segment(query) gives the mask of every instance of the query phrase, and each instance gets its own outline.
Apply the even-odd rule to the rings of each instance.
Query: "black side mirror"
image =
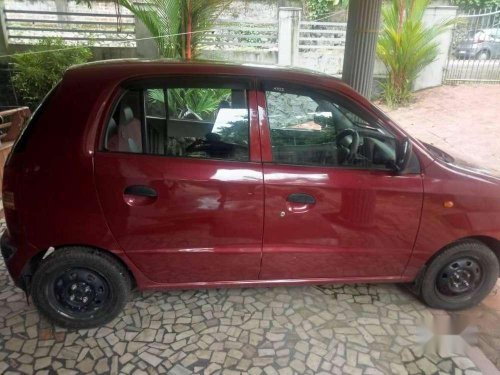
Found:
[[[409,164],[412,153],[412,144],[409,138],[406,137],[396,143],[396,160],[389,163],[389,167],[399,174],[406,170]]]

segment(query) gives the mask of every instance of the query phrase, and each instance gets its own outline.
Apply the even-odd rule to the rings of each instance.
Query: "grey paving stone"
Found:
[[[186,368],[182,366],[177,364],[169,370],[167,374],[170,375],[188,375],[192,374],[192,371],[191,371]]]

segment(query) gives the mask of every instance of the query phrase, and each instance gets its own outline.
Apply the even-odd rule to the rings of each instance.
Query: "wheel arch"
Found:
[[[462,242],[471,241],[477,241],[483,244],[492,250],[500,265],[500,240],[490,236],[480,235],[475,236],[470,236],[461,238],[447,244],[431,255],[420,268],[414,280],[408,285],[411,291],[417,294],[419,293],[422,279],[429,264],[439,255],[445,250]]]
[[[480,56],[483,52],[486,52],[488,54],[488,58],[491,58],[492,57],[492,53],[490,49],[491,48],[485,47],[484,47],[478,51],[475,56],[476,56],[476,58]]]
[[[82,248],[92,249],[93,251],[106,254],[122,265],[127,271],[134,289],[137,285],[136,277],[129,264],[124,259],[114,252],[106,249],[91,245],[83,244],[66,244],[64,245],[59,245],[47,248],[48,249],[41,250],[32,257],[30,259],[23,269],[22,274],[23,281],[22,282],[22,286],[24,290],[28,290],[28,285],[27,285],[38,268],[44,259],[49,258],[53,252],[60,251],[61,249]],[[48,253],[52,248],[52,252]]]
[[[461,238],[454,241],[444,246],[437,251],[425,262],[424,267],[431,263],[437,256],[447,249],[460,243],[468,241],[476,241],[480,242],[486,246],[491,249],[496,256],[500,265],[500,240],[494,238],[494,237],[478,235],[479,236],[470,236]]]

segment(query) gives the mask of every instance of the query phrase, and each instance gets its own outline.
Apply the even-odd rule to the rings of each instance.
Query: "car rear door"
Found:
[[[385,160],[378,160],[384,152],[389,157],[395,157],[390,147],[395,148],[395,140],[390,133],[380,128],[380,120],[345,98],[315,92],[315,88],[286,86],[280,83],[266,82],[258,96],[261,131],[265,190],[265,222],[261,279],[369,279],[392,280],[400,277],[409,259],[418,230],[423,196],[422,179],[417,167],[414,173],[398,175],[384,165]],[[345,148],[342,143],[352,135],[348,129],[356,122],[361,122],[357,131],[364,134],[357,161],[346,159]]]
[[[149,279],[159,283],[221,282],[239,280],[257,280],[260,268],[263,227],[263,182],[258,125],[255,110],[256,94],[249,80],[206,77],[167,78],[136,82],[122,89],[115,106],[104,127],[101,148],[95,155],[95,179],[102,207],[111,231],[128,256]]]

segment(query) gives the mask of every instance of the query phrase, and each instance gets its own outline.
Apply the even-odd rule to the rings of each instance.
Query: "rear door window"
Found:
[[[129,89],[118,102],[107,126],[104,142],[105,150],[113,152],[138,153],[175,157],[183,157],[207,159],[220,159],[244,161],[249,160],[249,119],[247,99],[247,90],[237,86],[212,84],[208,87],[178,87],[167,85],[163,86],[149,87],[142,89]]]

